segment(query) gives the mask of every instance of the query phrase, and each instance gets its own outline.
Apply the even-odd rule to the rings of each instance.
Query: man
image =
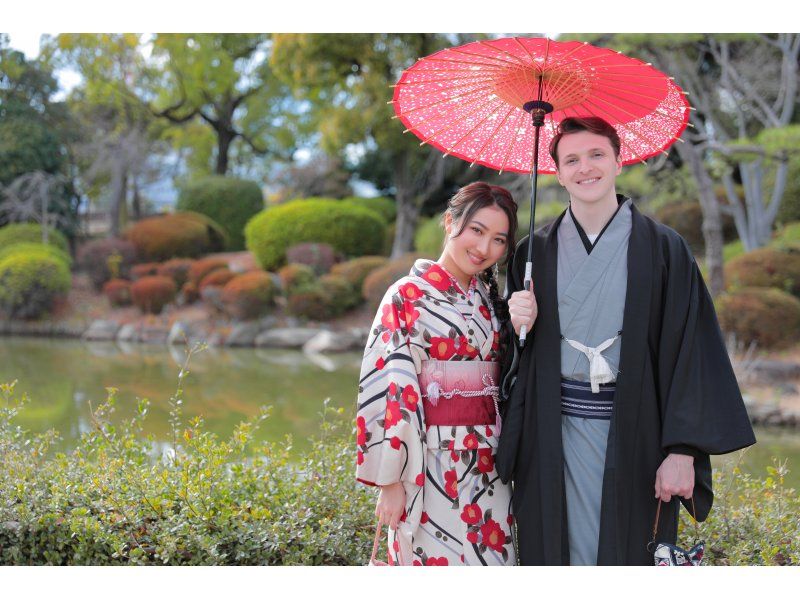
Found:
[[[549,148],[557,166],[557,178],[570,194],[570,207],[553,223],[534,234],[534,298],[522,285],[528,238],[522,239],[509,270],[506,294],[515,331],[539,313],[516,367],[504,378],[505,413],[496,466],[503,481],[514,481],[513,504],[517,524],[520,562],[526,564],[654,564],[648,548],[658,504],[663,499],[657,540],[676,543],[679,500],[702,521],[707,517],[713,500],[709,455],[731,452],[756,442],[722,338],[710,296],[685,241],[672,230],[640,214],[629,199],[616,194],[615,180],[621,169],[619,137],[612,126],[598,118],[564,119]]]

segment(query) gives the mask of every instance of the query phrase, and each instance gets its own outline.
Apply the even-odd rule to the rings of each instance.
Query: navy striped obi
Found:
[[[611,420],[615,390],[615,383],[601,384],[599,393],[592,393],[590,382],[584,382],[561,378],[561,414],[565,415],[590,419]]]

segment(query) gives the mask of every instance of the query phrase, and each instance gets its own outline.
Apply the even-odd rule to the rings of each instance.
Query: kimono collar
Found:
[[[440,264],[431,260],[423,259],[417,259],[409,274],[420,277],[431,285],[440,292],[446,292],[450,290],[466,295],[473,293],[477,287],[477,279],[474,275],[470,281],[467,291],[465,292],[456,278]]]

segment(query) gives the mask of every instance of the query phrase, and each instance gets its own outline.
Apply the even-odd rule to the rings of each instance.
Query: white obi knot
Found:
[[[590,367],[590,380],[592,393],[599,393],[599,385],[605,383],[612,382],[615,380],[615,376],[610,367],[602,352],[611,346],[619,336],[619,333],[613,337],[604,341],[596,347],[588,347],[576,341],[565,338],[564,339],[568,344],[585,355],[589,361]]]

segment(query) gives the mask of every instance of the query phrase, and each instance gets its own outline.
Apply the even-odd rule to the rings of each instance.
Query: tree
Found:
[[[79,202],[69,176],[71,168],[69,144],[76,136],[75,124],[65,104],[51,99],[59,87],[46,60],[27,61],[23,53],[8,48],[6,35],[0,35],[0,157],[0,187],[5,186],[0,202],[0,227],[7,222],[25,220],[24,213],[34,220],[41,216],[41,192],[46,189],[48,210],[52,221],[69,234],[73,234],[77,225],[77,211]],[[34,203],[30,198],[34,196],[38,198]],[[59,185],[50,185],[57,180]]]
[[[691,128],[674,148],[695,179],[703,214],[703,230],[706,248],[705,257],[711,291],[715,295],[723,290],[722,259],[722,212],[730,212],[734,217],[739,235],[749,250],[767,242],[785,187],[787,150],[771,133],[760,133],[766,129],[782,128],[791,123],[797,101],[800,34],[759,35],[755,34],[720,35],[716,34],[620,34],[599,36],[594,41],[651,62],[658,68],[675,77],[677,83],[687,92],[693,108],[690,118]],[[724,183],[729,205],[720,205],[715,189],[715,180]],[[771,164],[776,170],[771,190],[765,190],[765,169]],[[737,178],[743,181],[741,198],[735,184]]]
[[[368,180],[374,177],[379,187],[390,185],[397,204],[398,216],[391,256],[397,256],[412,249],[414,233],[422,206],[443,194],[449,169],[461,172],[468,165],[455,158],[443,159],[442,153],[431,147],[420,148],[419,140],[410,134],[402,135],[403,128],[399,121],[392,120],[393,112],[388,102],[391,98],[390,86],[396,82],[403,69],[410,67],[416,59],[450,45],[472,41],[464,37],[435,34],[275,34],[271,62],[274,72],[291,86],[299,97],[310,105],[311,116],[320,133],[320,145],[328,153],[346,156],[359,149],[361,154],[356,160],[357,165],[372,164],[375,170],[359,169],[359,175]]]
[[[165,151],[157,142],[160,131],[144,100],[156,72],[147,62],[142,51],[142,38],[137,34],[63,34],[46,42],[44,51],[62,64],[72,66],[82,75],[82,83],[71,92],[69,102],[82,128],[81,138],[75,145],[75,151],[80,163],[85,190],[90,196],[99,197],[107,188],[110,199],[110,214],[111,236],[117,236],[128,219],[128,199],[130,195],[135,219],[142,215],[141,200],[137,189],[147,176],[148,157]]]
[[[163,66],[152,88],[153,97],[148,100],[151,112],[177,125],[201,121],[213,132],[216,145],[214,173],[224,176],[229,171],[231,154],[246,162],[253,155],[275,158],[290,158],[301,124],[297,114],[297,107],[285,85],[274,76],[270,68],[269,59],[272,43],[268,34],[158,34],[153,40],[153,59]]]

